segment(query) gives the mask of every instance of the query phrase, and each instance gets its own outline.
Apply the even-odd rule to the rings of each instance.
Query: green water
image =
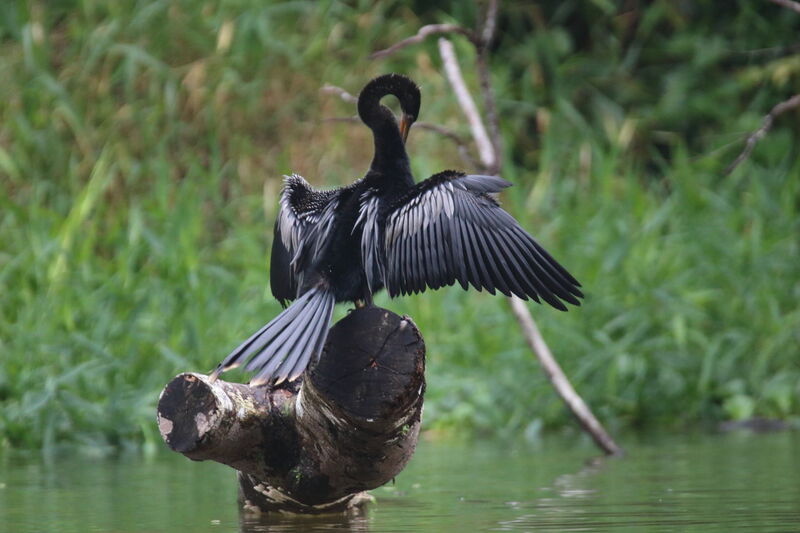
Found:
[[[422,441],[413,460],[393,485],[372,491],[377,500],[363,517],[351,519],[297,519],[284,517],[268,522],[240,520],[236,507],[236,490],[232,471],[221,465],[191,462],[175,454],[165,453],[151,459],[115,459],[62,458],[46,463],[39,459],[9,454],[0,457],[0,530],[4,533],[51,532],[114,532],[357,531],[372,532],[429,531],[435,532],[510,531],[800,531],[800,432],[765,434],[744,433],[689,435],[623,440],[629,454],[623,459],[593,460],[596,451],[582,439],[548,438],[537,444],[482,442],[459,444]]]

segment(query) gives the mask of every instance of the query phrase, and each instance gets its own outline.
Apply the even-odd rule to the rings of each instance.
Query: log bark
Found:
[[[205,375],[193,373],[178,374],[163,390],[157,407],[160,433],[169,447],[193,460],[213,460],[230,466],[238,471],[241,505],[245,511],[312,513],[345,511],[364,504],[370,498],[363,492],[380,486],[397,476],[413,454],[419,431],[424,391],[425,346],[418,329],[411,320],[376,306],[354,310],[332,328],[319,363],[295,383],[257,387],[218,380],[212,383]]]

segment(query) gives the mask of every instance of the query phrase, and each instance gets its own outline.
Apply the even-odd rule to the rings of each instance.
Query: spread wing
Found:
[[[337,203],[337,190],[325,191],[314,190],[300,175],[285,176],[284,186],[280,201],[280,209],[275,223],[271,259],[270,284],[273,295],[285,306],[297,297],[298,287],[302,285],[302,272],[322,245],[333,221],[332,217]]]
[[[500,177],[463,174],[448,170],[418,184],[389,209],[382,237],[384,249],[382,271],[384,282],[391,296],[420,292],[427,287],[434,289],[459,282],[465,290],[469,284],[479,290],[484,288],[494,295],[495,290],[507,295],[514,294],[524,299],[530,297],[539,302],[539,297],[558,309],[567,310],[563,301],[579,306],[582,295],[579,282],[545,251],[488,193],[498,192],[511,184]]]

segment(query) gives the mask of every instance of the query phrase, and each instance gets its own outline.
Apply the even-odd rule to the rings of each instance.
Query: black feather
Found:
[[[548,254],[519,225],[488,193],[498,192],[511,184],[500,177],[469,175],[448,171],[436,175],[410,189],[391,206],[386,221],[387,231],[394,237],[385,244],[384,257],[401,259],[388,261],[385,281],[391,295],[418,292],[428,288],[434,289],[458,281],[465,289],[469,283],[475,288],[525,298],[542,299],[558,309],[565,309],[562,300],[577,305],[582,295],[574,278]]]

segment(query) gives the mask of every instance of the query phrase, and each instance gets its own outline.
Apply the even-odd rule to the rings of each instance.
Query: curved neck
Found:
[[[415,118],[419,108],[419,90],[411,80],[397,75],[384,75],[373,80],[366,85],[359,96],[358,103],[358,112],[361,119],[373,132],[374,146],[374,155],[370,168],[371,173],[390,175],[394,178],[403,178],[412,183],[409,161],[396,118],[389,108],[379,103],[383,97],[391,94],[399,99],[404,113],[411,113]]]

